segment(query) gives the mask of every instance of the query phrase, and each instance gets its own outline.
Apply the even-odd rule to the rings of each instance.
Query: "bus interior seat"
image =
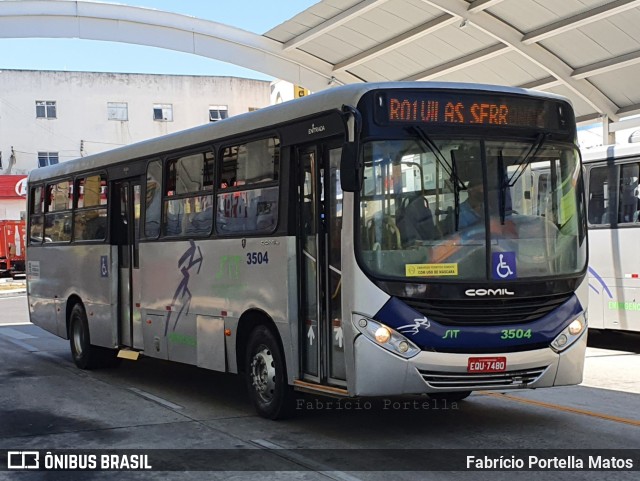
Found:
[[[391,216],[386,215],[384,216],[375,216],[367,221],[365,231],[365,237],[370,250],[374,250],[379,247],[382,250],[392,250],[401,249],[402,246],[401,241],[400,232],[394,220]]]
[[[451,234],[455,231],[455,218],[452,206],[448,206],[446,210],[437,210],[436,213],[437,225],[441,238]]]
[[[399,204],[399,208],[396,214],[396,224],[400,233],[402,243],[406,245],[415,241],[426,240],[434,240],[439,237],[438,233],[435,226],[433,215],[429,207],[428,200],[423,196],[418,194],[410,197],[403,197]]]

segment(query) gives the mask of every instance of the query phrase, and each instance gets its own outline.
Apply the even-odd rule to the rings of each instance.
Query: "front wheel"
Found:
[[[283,354],[273,333],[265,326],[257,326],[250,335],[245,362],[245,375],[249,394],[257,411],[260,416],[271,419],[281,419],[290,415],[293,402],[293,392],[287,381],[286,367]]]

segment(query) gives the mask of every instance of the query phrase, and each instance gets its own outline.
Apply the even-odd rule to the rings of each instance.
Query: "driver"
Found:
[[[484,217],[484,196],[482,182],[473,180],[469,182],[466,191],[468,196],[466,200],[461,203],[459,207],[459,214],[458,225],[459,229],[464,229],[483,221]]]

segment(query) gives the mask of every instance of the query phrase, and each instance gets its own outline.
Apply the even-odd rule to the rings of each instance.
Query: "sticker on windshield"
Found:
[[[458,263],[442,263],[440,264],[406,264],[405,267],[406,276],[410,277],[446,276],[458,276]]]
[[[516,256],[515,252],[500,252],[498,253],[492,253],[492,278],[498,280],[505,280],[517,278],[516,265]]]

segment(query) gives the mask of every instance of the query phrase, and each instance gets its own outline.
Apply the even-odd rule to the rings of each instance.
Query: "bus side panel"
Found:
[[[289,258],[286,238],[260,238],[204,240],[185,240],[161,242],[144,242],[140,244],[141,290],[141,308],[146,312],[166,312],[162,329],[152,331],[144,324],[145,347],[153,344],[147,336],[165,336],[155,342],[167,342],[168,359],[225,371],[225,364],[219,361],[226,345],[227,357],[235,359],[235,334],[239,318],[249,309],[261,310],[272,319],[278,328],[285,350],[291,345],[288,307],[289,285],[288,272]],[[224,328],[231,329],[232,333],[225,343]],[[145,355],[156,357],[155,353],[145,350]]]
[[[67,300],[73,295],[78,296],[86,310],[92,345],[114,347],[115,325],[112,313],[112,295],[113,283],[109,269],[105,272],[100,268],[104,261],[110,268],[110,245],[99,245],[50,245],[40,248],[29,248],[30,273],[28,277],[30,314],[33,323],[63,338],[67,338],[66,313]]]
[[[637,255],[637,243],[638,229],[632,228],[620,228],[616,229],[593,229],[589,230],[590,244],[590,316],[589,321],[590,327],[620,330],[640,331],[640,261]],[[597,322],[598,313],[602,313],[602,323]],[[599,305],[601,310],[597,311]]]

